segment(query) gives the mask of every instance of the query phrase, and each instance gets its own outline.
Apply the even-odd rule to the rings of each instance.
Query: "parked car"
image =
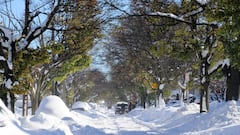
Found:
[[[122,102],[124,101],[120,102],[117,102],[115,108],[115,114],[123,114],[128,112],[129,105],[128,102]]]

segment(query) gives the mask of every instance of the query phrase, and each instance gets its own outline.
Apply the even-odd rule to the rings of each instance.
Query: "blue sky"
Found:
[[[23,19],[24,3],[24,0],[12,0],[12,1],[7,3],[8,10],[10,10],[10,8],[12,9],[12,14],[13,12],[14,16],[17,18]],[[9,25],[5,23],[7,23],[8,20],[4,17],[6,16],[2,14],[4,13],[5,14],[7,12],[6,7],[5,3],[4,1],[6,0],[0,0],[0,22],[2,23],[4,22],[5,24],[4,24],[7,28],[8,26]],[[9,13],[11,13],[11,12],[8,12]]]
[[[12,5],[12,9],[14,13],[21,14],[23,13],[24,5],[24,0],[12,0],[11,4],[12,3],[11,7]],[[0,8],[5,8],[5,4],[4,3],[5,0],[0,0]],[[8,8],[10,6],[9,3],[10,5],[10,1],[8,4]]]
[[[14,12],[20,15],[23,14],[24,8],[24,0],[13,0],[12,4],[13,10],[14,11],[16,11]]]

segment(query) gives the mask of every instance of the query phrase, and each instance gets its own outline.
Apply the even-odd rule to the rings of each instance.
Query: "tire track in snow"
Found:
[[[101,122],[96,124],[103,124],[100,126],[105,128],[102,129],[107,133],[113,134],[116,135],[134,135],[138,134],[139,135],[150,135],[159,134],[156,129],[150,126],[136,121],[132,118],[126,115],[113,115],[103,119],[100,119],[99,122]],[[104,123],[104,126],[103,125]]]

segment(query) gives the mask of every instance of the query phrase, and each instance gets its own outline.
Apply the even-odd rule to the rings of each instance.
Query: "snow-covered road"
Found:
[[[84,112],[78,106],[77,109],[71,109],[67,108],[61,99],[55,96],[50,96],[42,101],[35,115],[24,117],[11,113],[1,101],[0,106],[3,110],[0,115],[6,126],[0,127],[0,134],[9,135],[214,135],[236,135],[240,133],[240,102],[233,101],[227,102],[214,102],[210,104],[211,108],[210,113],[199,113],[199,104],[185,104],[185,106],[169,106],[162,108],[149,108],[145,109],[141,108],[136,108],[127,114],[121,115],[115,115],[113,110],[102,107],[98,105],[89,105]],[[89,103],[83,103],[88,106]]]
[[[127,115],[122,115],[124,116],[119,116],[104,118],[106,119],[99,119],[95,124],[96,128],[102,128],[103,130],[104,131],[109,134],[126,135],[131,135],[131,133],[142,135],[151,134],[156,133],[154,132],[153,132],[151,128],[147,127],[147,126],[137,122],[132,118],[131,117],[127,117]]]
[[[81,131],[82,130],[85,128],[86,132],[87,132],[87,129],[92,129],[87,133],[95,134],[98,129],[97,135],[107,134],[108,135],[154,135],[158,134],[156,135],[162,134],[155,130],[154,126],[147,123],[142,122],[133,118],[126,114],[122,115],[116,115],[110,110],[109,110],[102,113],[98,113],[98,115],[94,114],[90,115],[85,113],[84,117],[83,113],[75,112],[73,112],[73,116],[74,114],[78,120],[74,120],[79,122],[77,123],[79,124],[84,118],[85,123],[89,123],[86,125],[84,125],[85,127],[81,127]],[[92,132],[94,128],[95,132],[95,133]],[[85,116],[92,116],[90,117],[85,117]],[[77,135],[79,133],[75,132],[76,134]],[[67,124],[70,125],[70,123]]]

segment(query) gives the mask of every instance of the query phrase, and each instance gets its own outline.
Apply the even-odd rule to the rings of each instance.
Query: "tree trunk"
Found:
[[[182,108],[184,105],[184,91],[186,90],[182,89],[180,91],[180,104]]]
[[[58,82],[56,81],[52,81],[52,95],[54,95],[59,96],[60,94],[58,91],[57,85],[58,87]]]
[[[239,88],[240,80],[239,71],[231,67],[228,67],[227,70],[226,74],[227,76],[227,86],[226,97],[226,101],[232,100],[236,100],[237,101],[239,97]]]
[[[141,105],[145,110],[146,107],[146,103],[147,97],[147,95],[148,97],[147,92],[143,92],[141,96]]]
[[[209,90],[208,90],[210,79],[208,72],[208,69],[210,65],[209,64],[207,61],[207,56],[206,58],[202,58],[200,75],[201,86],[200,93],[200,113],[204,112],[208,112],[209,110]]]
[[[16,102],[15,94],[11,92],[9,92],[10,94],[10,104],[11,110],[14,114],[15,112],[15,100]]]
[[[16,42],[14,41],[10,41],[13,39],[8,39],[9,44],[8,42],[7,44],[9,45],[7,50],[2,46],[2,42],[7,42],[2,39],[0,43],[0,56],[3,57],[0,61],[1,64],[4,71],[3,76],[3,85],[2,83],[1,88],[2,92],[0,94],[0,98],[2,99],[6,106],[8,106],[7,96],[10,88],[11,89],[14,84],[16,80],[13,72],[13,62],[16,55]],[[14,101],[15,103],[14,94],[13,96],[10,92],[10,97],[12,102],[11,103],[11,108],[14,113]],[[1,37],[3,35],[0,35],[0,39],[1,38],[12,38],[12,34],[11,33],[11,37]],[[4,35],[7,33],[3,33]],[[11,32],[10,30],[9,32]],[[7,52],[7,56],[6,54]],[[11,64],[12,66],[10,66]],[[6,59],[3,59],[4,58]]]
[[[23,116],[27,116],[28,114],[28,94],[23,94],[23,100],[22,113]]]
[[[34,115],[36,111],[39,106],[40,99],[40,95],[39,94],[35,94],[33,95],[32,93],[31,97],[31,101],[32,111],[33,116]]]
[[[35,112],[39,106],[41,99],[41,89],[40,91],[41,87],[40,89],[40,83],[37,83],[37,84],[36,88],[31,91],[30,99],[31,99],[32,113],[34,116]]]
[[[3,83],[0,87],[1,88],[0,91],[0,97],[3,102],[7,108],[8,104],[8,97],[7,99],[8,95],[7,97],[8,93],[7,89],[4,87]]]

